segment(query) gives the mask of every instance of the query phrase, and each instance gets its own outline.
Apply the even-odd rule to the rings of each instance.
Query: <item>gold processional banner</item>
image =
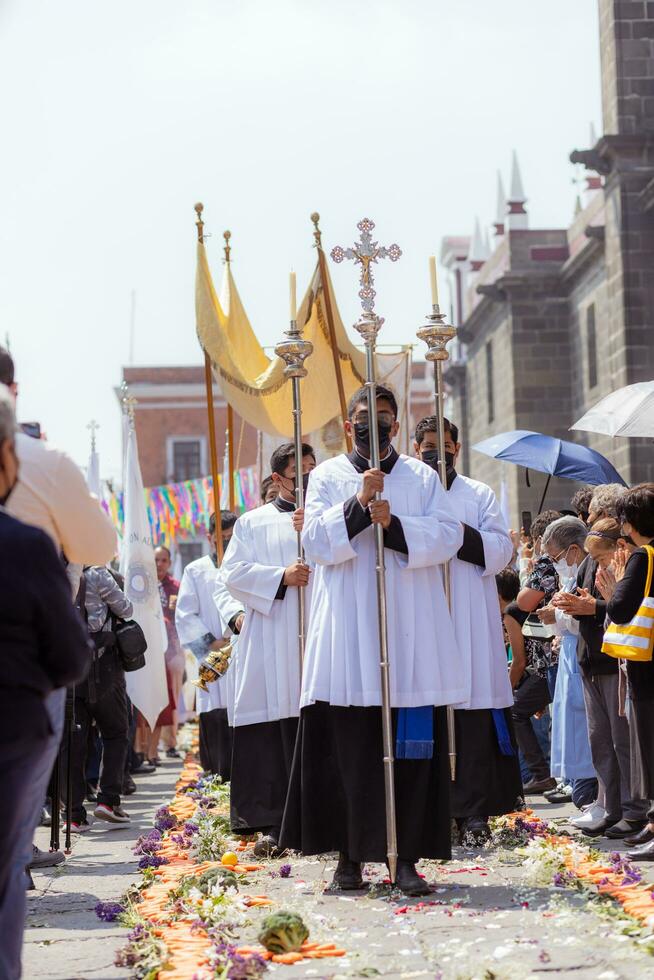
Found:
[[[196,316],[198,337],[202,348],[210,355],[216,379],[226,399],[240,416],[252,426],[270,436],[291,438],[293,433],[292,408],[292,387],[284,376],[284,362],[278,357],[269,358],[259,343],[249,321],[227,263],[220,300],[215,290],[204,244],[198,242],[196,288]],[[322,279],[318,262],[311,282],[298,311],[298,323],[302,325],[304,337],[313,343],[313,352],[305,363],[309,374],[302,385],[302,410],[303,432],[314,434],[321,457],[342,451],[343,443],[340,437],[340,406],[324,300]],[[408,445],[408,399],[410,384],[411,348],[398,353],[377,355],[378,380],[392,387],[398,399],[401,427],[398,448],[405,450]],[[330,293],[336,339],[346,400],[365,382],[365,354],[354,346],[349,339],[338,311],[329,272],[324,286]]]

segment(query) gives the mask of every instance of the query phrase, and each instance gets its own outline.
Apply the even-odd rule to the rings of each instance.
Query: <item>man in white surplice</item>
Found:
[[[445,858],[450,856],[450,820],[446,724],[443,706],[468,697],[468,683],[459,668],[455,637],[446,604],[438,563],[451,558],[462,544],[463,532],[432,469],[415,459],[398,455],[390,443],[398,431],[396,398],[389,388],[377,386],[378,426],[382,453],[381,470],[371,470],[367,391],[363,387],[351,398],[346,429],[354,438],[355,450],[321,463],[312,474],[306,502],[303,541],[308,560],[316,565],[303,675],[300,726],[280,844],[309,854],[340,851],[332,888],[353,889],[362,887],[362,861],[384,861],[386,848],[378,626],[373,522],[384,527],[391,696],[397,735],[395,773],[399,862],[396,882],[409,894],[424,894],[429,890],[414,867],[420,857]],[[385,499],[373,500],[379,489]]]
[[[219,572],[216,535],[216,517],[212,512],[207,536],[211,553],[188,564],[184,570],[176,603],[175,624],[181,645],[190,650],[201,663],[210,652],[225,646],[225,638],[231,635],[230,619],[241,614],[240,606],[229,596],[231,608],[219,609],[214,597]],[[230,779],[232,744],[227,708],[233,703],[234,687],[234,671],[231,665],[221,678],[208,684],[208,691],[196,689],[196,707],[199,717],[200,762],[204,769],[221,776],[224,782]],[[221,534],[224,553],[232,536],[237,516],[228,511],[221,511]]]
[[[481,843],[490,836],[487,817],[514,811],[522,790],[516,743],[513,736],[509,709],[513,704],[495,577],[511,560],[513,551],[511,541],[495,495],[487,485],[457,474],[455,466],[461,448],[456,425],[445,418],[445,452],[448,500],[464,531],[463,545],[450,563],[452,614],[462,670],[465,676],[468,692],[455,713],[457,776],[452,786],[452,815],[457,821],[462,842]],[[420,421],[416,428],[414,448],[419,458],[436,470],[438,463],[438,418],[431,416]]]
[[[224,579],[228,590],[245,611],[236,664],[231,796],[231,829],[245,835],[259,830],[264,834],[254,847],[256,856],[276,854],[297,730],[300,695],[300,660],[298,640],[299,588],[306,589],[307,613],[310,605],[310,567],[297,559],[297,532],[302,526],[303,512],[295,509],[295,449],[291,442],[277,448],[271,458],[271,475],[280,492],[275,500],[241,516],[236,523],[233,537],[223,562]],[[315,465],[314,449],[304,444],[301,473],[306,484]]]

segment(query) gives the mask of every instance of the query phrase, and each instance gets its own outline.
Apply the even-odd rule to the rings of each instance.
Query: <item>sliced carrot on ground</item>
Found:
[[[276,963],[291,964],[301,961],[304,958],[302,954],[297,952],[291,952],[283,954],[276,954],[272,956],[272,961]]]

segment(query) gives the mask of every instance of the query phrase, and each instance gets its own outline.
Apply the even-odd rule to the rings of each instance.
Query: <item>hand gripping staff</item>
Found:
[[[397,261],[402,253],[396,243],[386,248],[371,240],[374,222],[365,217],[357,226],[361,234],[360,240],[351,248],[343,249],[338,245],[331,252],[332,259],[338,263],[348,258],[361,266],[359,295],[363,312],[354,327],[364,340],[365,346],[371,457],[371,467],[380,468],[380,456],[377,409],[375,358],[376,339],[384,320],[374,313],[375,289],[371,266],[382,257]],[[376,560],[376,573],[381,686],[387,849],[389,876],[392,884],[396,882],[397,860],[397,832],[394,775],[394,757],[388,648],[387,615],[383,527],[379,524],[374,524]],[[375,499],[382,499],[378,492]]]
[[[285,338],[276,345],[274,353],[285,362],[284,375],[292,380],[293,411],[296,481],[296,509],[304,508],[302,433],[302,415],[300,385],[300,380],[308,375],[303,361],[313,352],[313,344],[302,337],[302,331],[297,324],[294,296],[295,279],[292,273],[292,299],[291,320],[289,330],[285,332]],[[298,644],[300,664],[300,678],[302,674],[306,634],[306,588],[298,587]],[[297,553],[298,561],[305,562],[300,530],[297,534]]]

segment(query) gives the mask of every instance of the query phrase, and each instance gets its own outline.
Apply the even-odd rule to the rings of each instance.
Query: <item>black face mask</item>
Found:
[[[370,459],[371,450],[370,445],[370,438],[369,423],[362,423],[356,422],[353,424],[356,446],[367,459]],[[383,454],[388,448],[391,441],[391,434],[392,424],[378,420],[378,432],[380,453]]]
[[[224,553],[225,554],[231,539],[222,538],[222,551],[224,557]],[[218,556],[217,551],[211,551],[211,557],[213,562],[217,567],[218,561]]]
[[[303,490],[305,494],[307,490],[309,481],[310,473],[304,473],[302,476],[302,482]],[[292,487],[290,488],[289,492],[295,493],[296,487],[295,479],[287,478],[283,478],[292,483]]]
[[[426,450],[422,452],[421,457],[422,461],[435,470],[438,470],[439,459],[440,459],[438,450]],[[455,458],[453,453],[449,452],[445,452],[446,472],[450,473],[454,468]]]

